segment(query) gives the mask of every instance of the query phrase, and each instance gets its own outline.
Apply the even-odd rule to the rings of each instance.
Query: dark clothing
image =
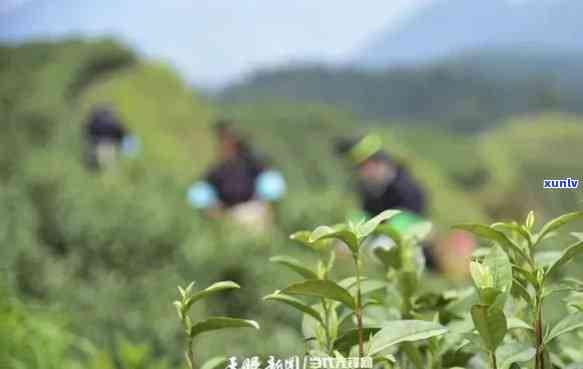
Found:
[[[369,191],[362,185],[360,189],[360,193],[363,209],[372,216],[376,215],[387,209],[398,209],[407,210],[420,215],[424,214],[426,205],[424,195],[421,189],[407,171],[402,167],[398,167],[395,178],[388,184],[384,190],[374,194]]]
[[[237,158],[227,161],[221,163],[210,171],[205,179],[215,188],[218,197],[225,207],[231,207],[249,201],[254,197],[255,189],[255,182],[257,178],[264,169],[263,164],[255,159],[245,156],[246,157]]]
[[[97,144],[101,142],[109,142],[119,145],[127,133],[121,124],[114,115],[114,114],[106,110],[101,111],[97,111],[92,114],[86,128],[86,132],[87,138],[91,144]]]

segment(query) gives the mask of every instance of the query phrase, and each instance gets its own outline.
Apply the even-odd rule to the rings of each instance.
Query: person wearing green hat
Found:
[[[362,209],[366,218],[371,217],[388,209],[398,209],[404,211],[390,220],[391,226],[399,232],[405,232],[410,227],[424,221],[426,209],[426,197],[423,189],[403,165],[382,150],[380,137],[373,135],[352,139],[338,139],[335,144],[336,152],[346,158],[354,165],[357,179],[357,189],[360,199]],[[427,249],[424,250],[426,263],[429,268],[433,267],[433,259]]]

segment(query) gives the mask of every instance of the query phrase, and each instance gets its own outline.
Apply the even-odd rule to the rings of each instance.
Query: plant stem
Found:
[[[192,338],[188,337],[190,338],[187,340],[186,354],[186,358],[188,365],[190,369],[194,369],[194,358],[193,347],[192,349],[193,342]]]
[[[324,312],[324,320],[325,324],[324,326],[326,341],[326,348],[328,353],[331,354],[332,352],[332,343],[330,335],[329,326],[329,308],[330,308],[326,300],[322,298],[322,304]]]
[[[495,351],[491,351],[490,353],[490,357],[491,365],[492,369],[497,369],[497,362],[496,358]]]
[[[545,369],[544,356],[543,325],[543,319],[542,300],[541,295],[537,293],[536,303],[535,305],[536,313],[535,324],[534,324],[536,344],[535,369]]]
[[[362,310],[361,282],[361,261],[358,253],[354,258],[356,270],[356,285],[357,289],[356,304],[356,312],[355,310],[357,320],[358,340],[359,357],[364,357],[364,338],[363,333]]]

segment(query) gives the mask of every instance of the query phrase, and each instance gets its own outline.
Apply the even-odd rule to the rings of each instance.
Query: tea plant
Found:
[[[583,282],[572,278],[563,278],[557,282],[555,277],[564,271],[564,267],[583,251],[583,234],[571,233],[576,240],[561,251],[543,251],[545,245],[557,240],[557,231],[566,224],[583,218],[583,212],[569,213],[548,222],[535,232],[535,215],[530,212],[524,223],[464,224],[456,226],[491,242],[490,248],[477,250],[470,265],[473,289],[456,291],[433,291],[423,288],[423,265],[419,261],[420,243],[431,231],[430,223],[421,223],[405,232],[398,232],[385,222],[400,212],[395,210],[388,210],[367,221],[318,227],[314,230],[294,233],[290,238],[319,253],[320,257],[314,269],[290,256],[274,256],[270,261],[289,268],[303,279],[263,298],[285,304],[301,313],[303,317],[302,329],[307,345],[306,352],[308,356],[343,358],[351,357],[370,358],[377,364],[400,369],[435,369],[463,367],[501,369],[520,369],[522,364],[535,369],[571,369],[582,362],[583,333],[574,331],[583,327]],[[194,365],[192,345],[195,337],[206,331],[234,327],[259,327],[254,321],[219,317],[212,318],[193,324],[188,315],[189,308],[197,301],[216,292],[240,287],[232,282],[220,282],[196,293],[192,293],[192,284],[185,289],[180,288],[181,300],[175,303],[187,337],[186,359],[191,369]],[[363,276],[363,255],[372,240],[380,236],[389,238],[393,243],[391,247],[373,248],[374,254],[386,268],[386,280],[371,279]],[[336,248],[339,240],[348,247],[355,275],[336,282],[332,277],[336,259]],[[549,322],[544,319],[544,302],[559,292],[570,293],[563,301],[569,313],[557,322]],[[225,362],[220,358],[215,358],[204,367],[211,368]],[[562,337],[569,333],[579,333],[570,337],[571,345],[563,345]]]
[[[194,282],[190,283],[186,288],[178,287],[180,294],[180,300],[174,301],[179,317],[181,321],[187,338],[185,354],[186,360],[190,369],[195,369],[193,347],[194,339],[201,334],[206,332],[230,328],[242,328],[249,327],[259,330],[260,328],[257,322],[250,320],[238,319],[226,317],[211,317],[194,323],[189,315],[190,308],[197,302],[215,293],[222,291],[241,288],[239,285],[231,281],[224,281],[215,283],[203,290],[193,293]],[[213,358],[204,365],[205,368],[210,368],[218,366],[223,362],[223,358]]]
[[[388,210],[367,221],[318,227],[313,231],[300,231],[291,237],[320,252],[331,251],[330,257],[327,262],[320,260],[316,271],[309,269],[298,261],[285,257],[277,257],[271,260],[287,266],[304,277],[304,281],[293,284],[266,297],[265,300],[273,300],[285,303],[312,318],[314,322],[313,329],[304,330],[315,335],[306,339],[316,341],[316,349],[308,353],[312,355],[344,356],[356,351],[358,357],[370,356],[377,362],[395,361],[392,355],[387,354],[392,347],[400,343],[412,342],[442,335],[448,330],[444,327],[433,321],[407,319],[387,321],[383,326],[365,327],[363,320],[364,308],[380,304],[379,300],[371,299],[365,300],[364,296],[377,290],[386,288],[386,282],[368,279],[362,276],[362,249],[367,240],[376,233],[381,223],[398,214],[397,210]],[[338,283],[328,278],[334,263],[333,243],[329,240],[341,241],[348,247],[354,265],[355,275]],[[320,300],[319,304],[312,306],[293,296],[314,297]],[[356,328],[341,330],[342,326],[353,318]]]
[[[583,251],[583,241],[578,233],[573,236],[578,240],[560,252],[540,251],[545,241],[554,239],[559,228],[577,219],[583,219],[583,212],[569,213],[554,219],[545,224],[536,232],[534,228],[535,216],[531,211],[528,215],[524,224],[512,223],[495,223],[491,225],[470,224],[458,225],[457,228],[469,231],[494,243],[494,246],[482,262],[476,261],[471,263],[471,274],[479,296],[479,303],[472,307],[471,314],[474,325],[481,339],[481,347],[488,353],[491,368],[496,369],[500,366],[496,351],[503,342],[509,329],[509,319],[506,315],[505,308],[509,300],[515,300],[513,311],[516,316],[525,316],[530,323],[520,324],[529,334],[532,346],[523,344],[519,361],[528,361],[534,357],[534,369],[551,368],[551,357],[548,346],[559,337],[583,326],[583,312],[579,311],[569,314],[554,324],[549,324],[544,319],[544,302],[553,294],[563,291],[577,291],[582,289],[583,283],[572,279],[565,279],[561,282],[555,284],[551,277],[556,276],[566,264]]]

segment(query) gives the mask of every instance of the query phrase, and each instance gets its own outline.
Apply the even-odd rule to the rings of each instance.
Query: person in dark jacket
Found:
[[[358,191],[363,209],[370,217],[388,209],[399,209],[408,211],[421,216],[425,215],[426,207],[426,201],[424,193],[421,187],[404,166],[391,158],[387,153],[378,148],[357,159],[356,167],[358,187]],[[340,154],[352,156],[351,151],[356,149],[362,139],[342,139],[336,144],[336,149]]]
[[[128,137],[128,133],[111,108],[104,105],[93,110],[85,126],[85,130],[84,135],[87,143],[88,151],[88,164],[91,169],[102,169],[112,166],[117,160],[120,152],[125,141]]]
[[[284,193],[286,189],[285,181],[280,173],[269,168],[253,151],[248,143],[234,128],[231,121],[221,120],[214,126],[218,142],[218,163],[209,170],[201,181],[196,182],[188,191],[188,201],[193,207],[204,210],[210,215],[216,217],[225,214],[230,215],[239,223],[250,225],[255,228],[263,229],[268,226],[270,215],[268,203],[279,199]]]
[[[340,139],[336,141],[335,148],[337,153],[350,159],[355,166],[357,177],[357,187],[362,209],[368,219],[388,209],[398,209],[404,212],[391,219],[392,225],[400,232],[405,230],[412,225],[423,221],[426,214],[426,199],[423,189],[411,175],[405,166],[392,158],[381,148],[380,138],[373,136],[367,136],[354,139]],[[424,262],[430,269],[434,269],[434,260],[429,250],[429,246],[426,241],[423,248]],[[374,255],[374,248],[379,247],[383,248],[392,247],[392,241],[379,239],[372,242],[369,251]]]

